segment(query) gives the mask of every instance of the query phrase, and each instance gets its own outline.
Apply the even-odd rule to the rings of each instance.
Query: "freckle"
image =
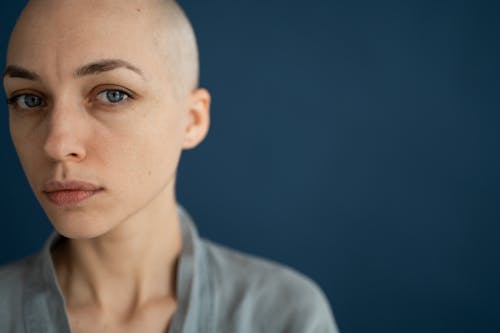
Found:
[[[137,13],[138,12],[141,12],[141,8],[136,8]]]
[[[151,170],[148,170],[148,174],[150,177],[151,174]]]

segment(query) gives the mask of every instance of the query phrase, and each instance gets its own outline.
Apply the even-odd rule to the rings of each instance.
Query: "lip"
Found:
[[[78,180],[72,180],[62,181],[52,180],[45,183],[42,191],[51,202],[58,206],[75,206],[87,200],[102,191],[103,188],[92,183]]]

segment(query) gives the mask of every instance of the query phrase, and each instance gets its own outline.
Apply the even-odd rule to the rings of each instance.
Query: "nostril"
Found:
[[[48,137],[44,146],[44,150],[48,157],[52,159],[57,161],[61,161],[69,159],[74,160],[81,160],[85,158],[86,153],[84,145],[82,141],[77,138],[73,136],[61,136],[63,135],[55,136]]]

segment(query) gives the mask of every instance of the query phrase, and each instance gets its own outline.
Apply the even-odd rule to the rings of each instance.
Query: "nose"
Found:
[[[44,151],[50,159],[57,161],[79,161],[85,159],[86,152],[83,132],[85,128],[85,112],[76,106],[67,104],[65,105],[55,105],[47,119],[47,133],[44,145]]]

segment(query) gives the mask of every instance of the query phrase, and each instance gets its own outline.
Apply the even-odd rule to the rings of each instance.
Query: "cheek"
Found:
[[[127,181],[119,186],[143,186],[147,183],[161,182],[174,173],[177,166],[182,148],[182,119],[173,113],[169,113],[160,109],[162,111],[138,114],[134,121],[112,129],[108,129],[106,134],[98,135],[102,140],[95,139],[93,145],[98,145],[102,149],[93,149],[100,152],[101,165],[107,170],[102,170],[118,181]]]
[[[9,126],[11,139],[21,164],[25,173],[29,181],[36,174],[42,172],[43,166],[43,161],[44,161],[42,152],[43,146],[43,137],[38,129],[33,126],[28,126],[24,123],[20,122],[16,122],[11,120]]]
[[[9,119],[9,126],[10,136],[15,149],[20,159],[21,159],[25,152],[26,146],[25,142],[26,142],[30,139],[26,137],[26,131],[20,122],[13,120],[11,115]]]

